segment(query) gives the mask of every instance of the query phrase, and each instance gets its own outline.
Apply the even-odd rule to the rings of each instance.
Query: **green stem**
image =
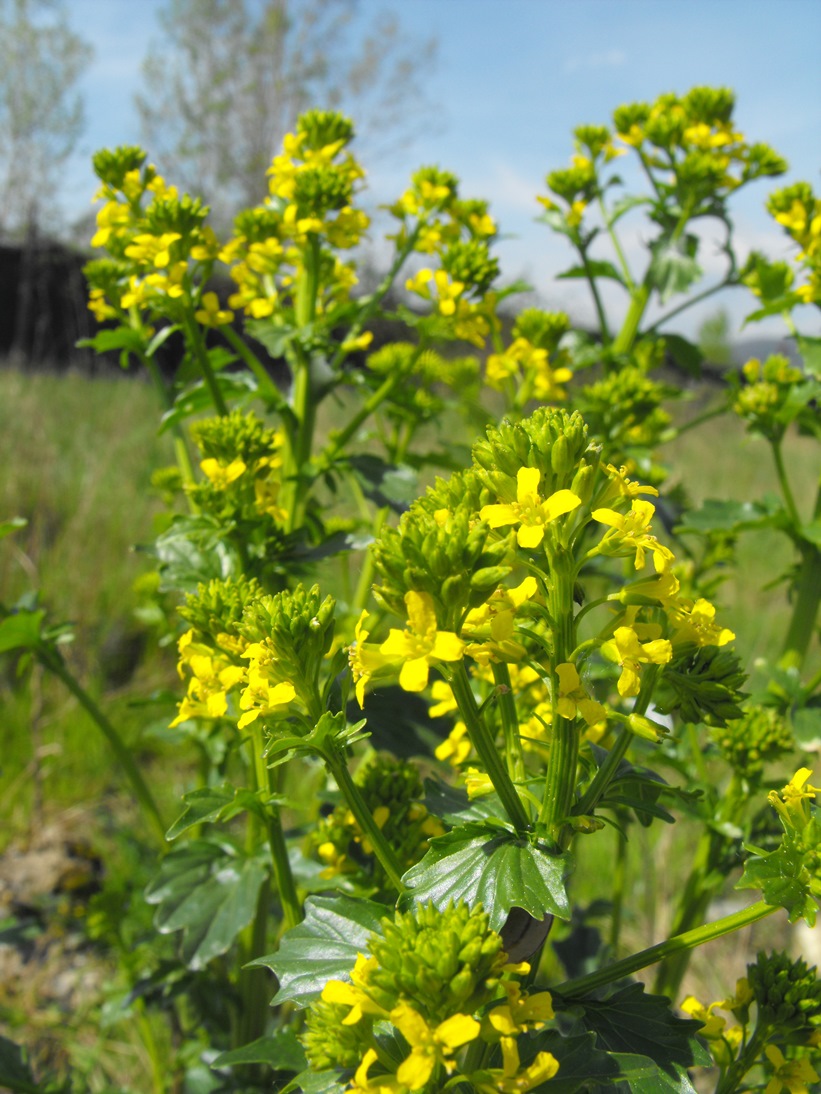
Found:
[[[612,345],[612,351],[616,354],[622,354],[628,352],[633,346],[639,327],[650,297],[651,290],[647,277],[644,281],[631,295],[631,302],[624,320],[622,327]]]
[[[375,821],[363,798],[359,788],[354,782],[347,768],[344,757],[326,755],[325,760],[354,817],[362,832],[371,845],[375,855],[391,883],[400,895],[406,890],[401,878],[403,871],[393,850]]]
[[[243,339],[229,324],[219,330],[257,379],[259,395],[264,399],[284,417],[283,425],[287,430],[287,404],[263,363],[253,352]]]
[[[566,718],[557,713],[559,686],[556,666],[567,662],[576,645],[573,592],[575,580],[574,560],[571,552],[555,544],[549,553],[549,570],[552,582],[548,597],[548,611],[553,621],[551,662],[553,703],[553,718],[551,726],[551,743],[540,820],[546,827],[549,835],[558,847],[563,848],[570,833],[562,830],[572,810],[576,781],[580,733],[576,718]]]
[[[728,287],[736,286],[737,282],[733,277],[728,276],[718,283],[688,298],[683,302],[664,314],[647,328],[647,333],[654,333],[669,320],[707,298]]]
[[[614,743],[584,794],[573,810],[573,814],[590,815],[605,792],[628,749],[633,735],[626,727],[622,727],[618,732],[616,739]]]
[[[619,262],[626,284],[628,291],[631,292],[635,289],[635,283],[617,234],[610,218],[607,214],[607,212],[601,192],[598,196],[598,203],[601,214]]]
[[[591,974],[567,981],[555,987],[558,995],[579,997],[622,979],[684,950],[690,950],[748,926],[780,910],[778,906],[770,905],[763,901],[759,901],[747,908],[695,929],[672,937],[663,942],[621,960]]]
[[[771,448],[781,491],[789,517],[796,531],[800,528],[802,522],[788,478],[783,460],[782,445],[781,438],[770,441]]]
[[[200,328],[196,321],[188,315],[184,322],[184,328],[187,340],[193,350],[196,361],[211,396],[212,402],[216,411],[219,416],[226,416],[228,412],[227,405],[219,388],[205,345]]]
[[[161,846],[165,847],[167,826],[163,821],[156,803],[126,744],[120,734],[68,669],[59,653],[47,643],[41,643],[34,648],[35,654],[44,667],[60,679],[65,686],[83,707],[107,739],[135,794],[158,838]]]
[[[449,682],[472,743],[500,799],[510,821],[519,832],[531,828],[529,817],[501,758],[495,742],[478,709],[464,664],[460,662],[452,672]]]
[[[737,1090],[746,1074],[756,1063],[768,1039],[769,1028],[761,1031],[757,1027],[750,1040],[738,1058],[729,1067],[716,1087],[715,1094],[733,1094]]]
[[[185,435],[178,420],[172,427],[175,456],[184,484],[193,484],[195,480],[193,468]],[[143,355],[142,359],[150,376],[165,411],[171,410],[173,406],[173,398],[161,374],[156,361],[153,357]],[[196,510],[189,496],[189,506],[192,511]]]
[[[266,806],[265,824],[271,856],[274,877],[282,906],[286,929],[296,926],[303,918],[301,905],[290,865],[279,806],[270,801]],[[264,745],[261,725],[257,720],[251,727],[254,769],[257,788],[262,789],[269,799],[273,797],[277,788],[274,783],[273,772],[268,766],[264,756]]]
[[[388,376],[376,391],[372,393],[342,430],[336,431],[332,434],[328,444],[319,457],[318,466],[320,471],[331,467],[334,460],[360,427],[377,409],[404,377],[404,373],[395,372]]]
[[[613,872],[611,929],[610,936],[610,949],[613,954],[617,953],[620,936],[624,903],[624,894],[626,875],[627,849],[627,837],[617,830],[616,835],[617,842],[616,859]]]
[[[598,318],[600,331],[603,341],[607,344],[610,340],[610,333],[605,310],[598,289],[595,276],[591,271],[589,261],[587,257],[587,248],[579,248],[579,251],[586,278],[590,287]]]
[[[821,552],[815,544],[802,539],[797,544],[802,558],[794,588],[794,608],[783,647],[781,660],[783,664],[800,668],[803,664],[815,631],[819,607],[821,603]],[[821,484],[819,484],[812,516],[815,521],[821,516]]]
[[[492,667],[494,682],[498,689],[498,703],[502,718],[506,757],[511,780],[515,783],[523,783],[525,776],[525,765],[517,711],[507,663],[502,662],[493,662]]]

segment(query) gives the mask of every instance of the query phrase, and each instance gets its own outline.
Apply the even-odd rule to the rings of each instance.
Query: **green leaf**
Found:
[[[426,794],[424,803],[429,812],[443,819],[451,826],[463,825],[473,821],[484,821],[492,817],[499,816],[502,806],[496,793],[481,796],[471,801],[465,790],[430,778],[424,782]]]
[[[159,433],[164,432],[178,425],[186,419],[196,415],[214,413],[214,405],[209,387],[202,381],[198,381],[177,395],[173,407],[162,415]],[[257,388],[257,382],[252,373],[245,371],[222,373],[215,376],[215,383],[228,404],[254,394]]]
[[[125,326],[121,326],[115,329],[99,331],[93,338],[79,341],[78,346],[91,348],[98,354],[118,350],[140,354],[145,351],[146,337],[146,332]]]
[[[526,839],[490,824],[467,824],[433,840],[424,858],[402,877],[413,899],[419,902],[432,902],[438,908],[445,908],[449,902],[463,900],[472,906],[480,902],[489,916],[491,929],[500,930],[513,906],[519,907],[540,921],[547,913],[569,920],[570,909],[564,881],[570,870],[569,855],[553,855]]]
[[[200,583],[206,584],[214,578],[223,579],[231,576],[239,571],[239,560],[235,549],[223,540],[224,530],[219,524],[205,516],[191,517],[178,516],[167,530],[157,538],[154,551],[160,562],[161,582],[161,591],[178,591],[194,593]]]
[[[554,1028],[524,1039],[519,1039],[522,1067],[528,1066],[539,1052],[549,1051],[559,1063],[559,1071],[544,1089],[552,1094],[571,1094],[580,1089],[588,1090],[593,1082],[600,1085],[596,1088],[612,1089],[612,1080],[618,1076],[618,1066],[609,1054],[596,1048],[594,1035],[589,1033],[575,1036],[563,1036]]]
[[[0,522],[0,539],[1,539],[26,526],[28,522],[26,518],[19,517],[15,517],[5,521]]]
[[[228,820],[246,811],[265,819],[265,805],[260,794],[246,789],[236,788],[227,783],[219,787],[210,787],[196,790],[183,796],[186,808],[169,829],[165,838],[170,841],[175,839],[183,832],[195,825],[220,820]]]
[[[572,267],[556,275],[556,279],[577,279],[602,278],[612,279],[623,285],[625,284],[623,275],[611,262],[599,260],[588,260],[587,264]]]
[[[735,889],[751,889],[759,891],[767,904],[786,908],[791,923],[803,918],[812,927],[816,920],[817,906],[811,894],[809,886],[811,879],[805,864],[805,852],[801,847],[791,846],[788,832],[778,849],[765,855],[754,854],[747,860],[742,876],[736,885]],[[815,841],[803,846],[816,846]]]
[[[381,934],[381,920],[390,910],[372,901],[338,895],[310,897],[305,904],[305,920],[284,934],[278,953],[258,958],[250,964],[270,968],[279,979],[279,990],[271,1003],[294,1002],[303,1007],[319,996],[329,979],[348,980],[359,952],[366,952],[370,934]]]
[[[689,375],[695,378],[701,378],[704,355],[698,346],[678,334],[663,334],[664,342],[667,351],[677,365]]]
[[[802,358],[807,372],[816,378],[821,380],[821,337],[812,337],[797,335],[796,340],[797,347]]]
[[[344,1072],[340,1069],[317,1072],[309,1069],[298,1075],[285,1087],[281,1090],[280,1094],[290,1094],[294,1091],[300,1091],[304,1094],[340,1094],[349,1088],[349,1083],[340,1081],[340,1077]]]
[[[351,457],[346,463],[351,468],[365,495],[379,506],[388,506],[397,512],[403,512],[419,494],[419,479],[416,471],[408,465],[393,465],[375,456],[364,454]]]
[[[157,874],[147,887],[145,897],[148,903],[158,905],[153,922],[161,934],[182,931],[181,951],[183,960],[193,970],[202,969],[211,959],[224,953],[230,948],[239,933],[254,917],[259,891],[267,876],[266,865],[258,859],[247,857],[228,845],[204,840],[197,840],[170,852],[162,862]]]
[[[633,1094],[696,1094],[696,1089],[690,1081],[686,1071],[681,1065],[674,1065],[668,1070],[662,1067],[651,1058],[634,1054],[612,1053],[609,1058],[619,1066],[619,1077]]]
[[[703,271],[695,258],[698,246],[698,237],[686,234],[675,240],[663,238],[655,242],[652,248],[652,257],[648,271],[651,287],[656,289],[663,304],[672,296],[684,292],[701,277]]]
[[[802,750],[811,751],[817,751],[821,746],[821,707],[810,704],[792,713],[792,727],[798,745]]]
[[[291,1071],[298,1072],[305,1068],[307,1063],[304,1051],[295,1034],[291,1029],[280,1029],[270,1035],[262,1037],[237,1049],[224,1052],[211,1062],[210,1067],[217,1068],[250,1064],[266,1064],[276,1071]]]
[[[621,217],[634,208],[644,204],[652,204],[650,197],[629,196],[625,196],[613,203],[609,211],[608,221],[611,226],[615,224]]]
[[[39,1091],[33,1075],[24,1057],[22,1047],[0,1035],[0,1086],[5,1086],[14,1091]]]
[[[46,612],[41,609],[36,611],[19,611],[5,617],[0,624],[0,653],[6,652],[16,649],[32,649],[39,641],[41,637],[41,626]]]
[[[697,1021],[677,1017],[671,1009],[670,1000],[663,996],[647,995],[641,983],[631,983],[603,1000],[587,999],[571,1001],[583,1008],[581,1022],[586,1030],[595,1033],[598,1046],[612,1053],[646,1057],[660,1067],[671,1080],[679,1081],[679,1067],[708,1066],[712,1058],[696,1036],[702,1024]]]
[[[729,533],[777,525],[775,513],[758,502],[741,502],[729,500],[706,499],[700,509],[687,512],[682,517],[676,532],[683,533],[691,532],[696,533],[725,532]]]

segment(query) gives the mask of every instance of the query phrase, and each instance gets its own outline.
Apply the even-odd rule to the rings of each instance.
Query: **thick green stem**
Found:
[[[244,340],[229,324],[219,330],[257,379],[259,395],[282,414],[287,410],[287,405],[282,395],[269,374],[262,361],[253,353]],[[287,429],[287,421],[282,423]]]
[[[615,982],[682,951],[688,951],[751,925],[779,910],[779,906],[775,906],[759,901],[745,909],[690,931],[670,938],[665,941],[612,964],[594,973],[564,982],[556,987],[557,994],[578,997]]]
[[[464,664],[460,662],[454,669],[449,682],[472,743],[495,789],[510,820],[518,831],[525,831],[531,827],[528,815],[496,746],[494,739],[478,709]]]
[[[626,353],[632,348],[638,332],[640,323],[645,311],[650,297],[651,289],[647,278],[631,295],[631,302],[624,320],[622,327],[612,345],[613,352],[619,354]]]
[[[782,653],[782,663],[799,668],[803,665],[813,636],[816,630],[818,613],[821,602],[821,552],[816,545],[803,540],[799,544],[801,563],[794,589],[794,607]],[[812,520],[818,520],[821,515],[821,485],[819,485],[812,516]]]
[[[326,762],[355,819],[363,834],[370,844],[376,857],[396,891],[400,894],[406,891],[401,879],[403,871],[392,848],[376,823],[363,798],[358,786],[354,782],[347,768],[344,757],[338,756],[331,757],[325,756]]]
[[[35,654],[40,662],[61,681],[80,703],[109,742],[119,763],[162,846],[166,844],[165,833],[167,828],[162,819],[156,803],[134,760],[131,752],[116,729],[68,669],[59,653],[45,642],[35,647]]]

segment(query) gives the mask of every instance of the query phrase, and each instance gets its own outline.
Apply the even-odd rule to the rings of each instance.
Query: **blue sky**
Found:
[[[786,182],[803,178],[821,187],[821,72],[817,49],[821,38],[821,1],[803,0],[362,0],[360,18],[365,26],[384,10],[395,12],[410,35],[438,38],[438,61],[426,88],[437,109],[438,125],[401,153],[370,167],[369,178],[378,200],[389,200],[400,192],[410,171],[422,163],[437,163],[460,175],[463,195],[489,198],[504,237],[498,249],[507,277],[526,276],[552,305],[566,307],[578,320],[589,317],[587,301],[572,282],[550,283],[570,257],[560,241],[532,220],[539,212],[534,199],[548,170],[565,165],[572,150],[571,129],[582,122],[607,122],[615,105],[705,83],[732,86],[737,94],[736,121],[749,138],[769,142],[791,163]],[[160,36],[156,15],[164,0],[67,0],[71,23],[95,46],[95,57],[83,80],[88,127],[67,173],[63,202],[70,215],[82,214],[95,187],[88,157],[100,146],[140,141],[133,96],[140,84],[140,66],[150,39]],[[769,186],[766,181],[738,196],[736,220],[741,251],[754,247],[784,251],[784,243],[761,208]],[[638,262],[643,228],[627,224],[627,246]],[[748,302],[739,292],[724,300],[734,318],[744,315]],[[707,270],[719,270],[710,247],[703,254]]]

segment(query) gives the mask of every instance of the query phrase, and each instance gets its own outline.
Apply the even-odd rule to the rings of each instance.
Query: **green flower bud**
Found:
[[[397,912],[394,923],[383,919],[384,937],[371,936],[370,951],[380,964],[368,975],[374,996],[387,1010],[401,1000],[407,1001],[433,1024],[457,1012],[472,1013],[491,998],[499,974],[506,961],[500,936],[489,929],[487,916],[479,907],[471,911],[463,903],[438,912],[432,905],[418,906],[408,913]]]
[[[338,112],[315,109],[305,112],[297,120],[297,133],[305,135],[305,146],[309,149],[317,151],[339,141],[348,143],[354,138],[354,125],[350,119]]]
[[[740,774],[749,779],[760,779],[766,762],[793,751],[795,744],[793,733],[782,713],[773,707],[753,707],[744,711],[741,719],[729,721],[723,728],[712,731],[711,736],[727,760]]]
[[[522,311],[517,317],[512,330],[513,339],[523,338],[539,349],[545,349],[551,355],[555,352],[563,335],[570,329],[570,319],[564,312],[548,312],[535,308],[530,308]]]
[[[262,590],[256,579],[240,576],[236,578],[214,579],[207,584],[198,585],[196,594],[187,594],[185,604],[178,609],[180,614],[196,631],[214,641],[221,634],[238,635],[240,623],[245,606],[262,595]]]
[[[297,690],[312,694],[317,685],[322,662],[333,641],[335,600],[329,596],[321,600],[318,585],[306,590],[299,584],[294,590],[261,597],[247,605],[239,626],[240,633],[252,643],[259,643],[271,652],[279,679],[293,683]]]
[[[357,1024],[347,1025],[342,1024],[350,1011],[350,1007],[339,1003],[331,1003],[320,999],[312,1004],[307,1016],[305,1031],[299,1036],[311,1068],[315,1071],[322,1071],[334,1068],[354,1069],[358,1066],[368,1045],[368,1032]]]
[[[516,500],[517,474],[521,467],[536,467],[541,473],[539,488],[541,496],[546,497],[559,490],[569,488],[575,472],[588,446],[586,424],[578,412],[569,413],[561,408],[541,407],[532,416],[514,424],[505,419],[499,426],[488,428],[487,439],[476,443],[473,448],[474,463],[496,498],[504,502]],[[564,469],[561,473],[555,472],[552,461],[552,451],[559,437],[563,438],[558,459]]]
[[[782,952],[767,955],[760,951],[755,964],[748,965],[747,976],[759,1010],[759,1025],[766,1023],[771,1029],[792,1032],[817,1028],[821,1022],[821,982],[817,979],[815,967],[809,969],[802,958],[794,961]]]
[[[714,646],[697,646],[686,643],[675,650],[673,660],[663,667],[661,681],[668,692],[658,707],[667,713],[678,708],[682,720],[689,723],[705,722],[710,725],[723,726],[730,720],[742,717],[741,701],[746,695],[740,690],[747,676],[741,669],[738,657],[728,650]]]

